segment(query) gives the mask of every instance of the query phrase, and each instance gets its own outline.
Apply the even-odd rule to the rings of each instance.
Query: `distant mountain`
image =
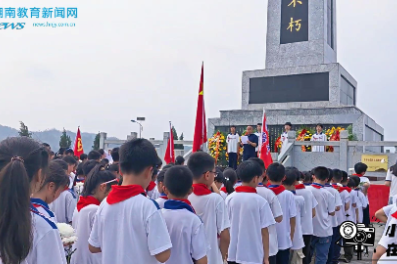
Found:
[[[36,132],[31,131],[32,133],[32,137],[38,141],[48,143],[51,147],[55,153],[59,148],[59,142],[62,131],[54,129],[44,131]],[[95,133],[81,133],[84,151],[87,153],[92,150],[93,143],[96,135]],[[0,141],[8,137],[18,136],[18,130],[10,127],[0,125]],[[76,135],[76,132],[67,131],[67,135],[69,135],[72,140],[72,149]],[[118,139],[111,137],[107,139]],[[109,146],[111,148],[115,146]]]

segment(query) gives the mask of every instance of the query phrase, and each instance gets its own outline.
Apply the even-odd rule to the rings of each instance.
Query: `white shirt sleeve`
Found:
[[[318,203],[314,196],[312,192],[310,192],[310,196],[312,197],[312,208],[315,208],[318,204]]]
[[[36,249],[37,253],[35,263],[55,263],[66,264],[65,252],[64,251],[59,232],[56,228],[50,232],[47,232],[37,243]]]
[[[295,198],[292,196],[291,195],[292,199],[290,199],[289,204],[289,217],[291,218],[296,217],[297,214],[296,209],[296,205]]]
[[[385,181],[392,181],[392,174],[390,170],[390,168],[387,172],[386,178]]]
[[[101,248],[102,234],[102,225],[100,219],[99,209],[94,219],[94,221],[91,233],[89,238],[88,243],[94,247],[99,248]]]
[[[341,195],[343,193],[344,194],[344,198],[345,204],[350,203],[351,203],[351,198],[348,192],[346,191],[342,192]],[[351,204],[350,205],[351,207]]]
[[[192,238],[191,251],[191,255],[194,260],[198,260],[206,256],[207,254],[207,248],[208,250],[205,234],[204,224],[202,223],[193,231]]]
[[[224,200],[222,199],[223,200],[219,201],[216,207],[216,219],[217,231],[219,235],[224,229],[230,228],[230,223],[227,210],[226,211],[226,206]]]
[[[336,197],[335,201],[335,205],[337,206],[341,206],[339,207],[343,206],[343,205],[340,194],[335,192],[335,199]]]
[[[360,195],[360,199],[362,204],[362,207],[365,208],[368,206],[368,203],[366,198],[364,194],[363,193],[359,193],[362,195]]]
[[[395,235],[390,237],[389,234],[385,234],[388,232],[384,232],[384,233],[378,244],[379,245],[380,245],[386,249],[388,249],[388,246],[394,243],[396,244],[397,242],[397,236]],[[387,228],[392,226],[393,224],[396,225],[397,223],[397,219],[393,218],[390,222],[386,229],[387,231]]]
[[[391,217],[391,214],[392,208],[395,206],[393,205],[387,205],[389,206],[384,206],[383,209],[384,212],[388,219],[389,218]]]
[[[328,193],[328,213],[332,213],[335,212],[335,200],[334,196],[330,193]]]
[[[274,217],[271,211],[269,204],[267,202],[263,202],[260,211],[260,224],[262,229],[267,227],[276,223],[274,219]]]
[[[153,214],[149,216],[146,222],[146,230],[148,238],[148,248],[151,255],[153,256],[163,252],[171,248],[172,246],[170,238],[166,224],[162,214],[160,210],[156,210]]]
[[[272,211],[273,215],[275,218],[283,215],[282,209],[278,199],[276,195],[275,194],[271,200],[271,205],[270,203],[271,211]]]

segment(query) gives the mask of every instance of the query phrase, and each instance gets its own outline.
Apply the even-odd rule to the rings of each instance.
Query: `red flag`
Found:
[[[80,130],[79,127],[78,129],[75,141],[74,148],[74,155],[79,158],[81,154],[83,154],[84,153],[82,141]]]
[[[269,134],[267,128],[267,121],[265,111],[263,111],[262,133],[261,134],[260,141],[259,139],[260,145],[259,149],[260,151],[260,157],[263,161],[265,165],[265,166],[267,169],[269,165],[273,163],[273,161],[271,155],[269,140]]]
[[[201,149],[202,145],[207,142],[206,120],[204,102],[203,86],[204,84],[204,68],[202,64],[201,74],[200,85],[199,89],[198,100],[196,116],[195,128],[193,144],[192,152],[195,152]]]
[[[164,161],[168,164],[172,162],[173,164],[175,161],[174,143],[172,128],[171,125],[171,121],[170,123],[170,137],[169,137],[167,146],[164,158]]]

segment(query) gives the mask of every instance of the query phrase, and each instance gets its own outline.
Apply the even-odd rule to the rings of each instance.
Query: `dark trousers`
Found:
[[[346,245],[344,241],[344,257],[349,261],[351,261],[353,259],[354,253],[354,246],[350,245]]]
[[[369,205],[366,205],[368,206],[364,209],[363,210],[363,225],[364,223],[367,227],[370,223],[370,218],[369,209]]]
[[[276,255],[272,256],[269,256],[269,264],[277,264],[277,260]]]
[[[276,256],[276,262],[281,264],[288,263],[289,263],[290,257],[290,249],[286,249],[284,250],[279,250]]]
[[[340,255],[341,246],[336,244],[339,239],[340,239],[339,226],[333,228],[333,232],[332,241],[329,249],[328,256],[327,264],[337,264],[339,259]]]
[[[239,263],[231,261],[228,261],[228,264],[239,264]]]
[[[235,169],[236,171],[237,167],[237,153],[228,153],[229,159],[229,167]]]
[[[304,243],[305,245],[302,251],[305,256],[303,259],[303,264],[310,264],[310,262],[311,262],[309,258],[310,254],[310,249],[312,237],[312,235],[303,235]]]

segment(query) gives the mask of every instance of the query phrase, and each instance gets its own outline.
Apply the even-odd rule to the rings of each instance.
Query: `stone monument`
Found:
[[[254,125],[262,121],[262,109],[266,109],[267,120],[269,129],[281,133],[285,122],[291,122],[296,130],[301,126],[315,126],[318,122],[327,126],[340,126],[345,127],[352,125],[353,131],[358,140],[375,141],[383,141],[384,129],[356,106],[357,82],[337,61],[336,6],[336,0],[268,0],[268,5],[266,51],[266,67],[262,70],[243,71],[242,84],[242,110],[220,110],[220,118],[210,118],[208,124],[210,136],[217,130],[228,132],[230,125],[236,125],[240,130],[247,125]],[[275,140],[271,135],[271,144]]]

